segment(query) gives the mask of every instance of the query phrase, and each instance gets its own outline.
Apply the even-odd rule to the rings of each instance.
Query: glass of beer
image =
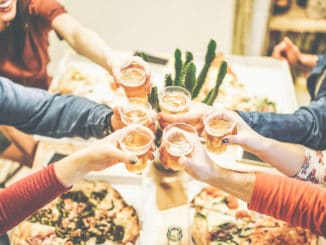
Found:
[[[152,109],[152,107],[150,103],[140,98],[136,98],[132,97],[134,98],[129,98],[127,103],[123,104],[119,109],[122,122],[126,125],[137,124],[145,124],[148,120],[150,116]]]
[[[141,174],[147,165],[148,157],[147,155],[153,144],[154,139],[154,135],[152,131],[144,126],[138,125],[131,125],[124,128],[118,138],[118,141],[121,149],[126,152],[137,156],[138,160],[135,164],[130,163],[126,163],[126,167],[128,171],[138,174]]]
[[[225,120],[220,118],[216,113],[211,113],[213,114],[208,114],[204,116],[203,120],[204,122],[205,130],[206,146],[207,150],[213,153],[218,154],[225,152],[227,148],[227,145],[222,143],[222,138],[226,136],[231,134],[235,127],[236,123],[231,121],[227,121]]]
[[[173,123],[175,124],[168,125],[163,131],[162,141],[165,147],[168,154],[165,160],[161,158],[162,165],[167,168],[174,170],[181,170],[184,168],[177,162],[181,156],[186,156],[190,154],[193,150],[197,137],[197,133],[196,129],[191,126],[187,124],[181,123]]]
[[[191,95],[187,89],[177,86],[168,86],[161,90],[159,94],[159,103],[161,111],[168,113],[175,114],[177,114],[187,112],[191,101]]]
[[[134,91],[140,91],[144,90],[143,86],[145,86],[146,82],[146,73],[144,69],[140,66],[136,64],[131,63],[131,64],[121,69],[121,83],[128,98],[129,97],[136,92]],[[144,95],[140,98],[146,99],[148,95],[144,93]]]

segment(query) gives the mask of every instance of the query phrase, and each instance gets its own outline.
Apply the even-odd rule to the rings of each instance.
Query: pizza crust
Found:
[[[194,218],[191,226],[191,230],[194,243],[198,245],[236,244],[283,245],[291,244],[310,245],[317,245],[317,236],[306,229],[291,226],[284,222],[271,217],[241,208],[240,205],[235,205],[234,200],[227,194],[213,187],[205,187],[195,196],[191,203],[192,206],[195,210]]]

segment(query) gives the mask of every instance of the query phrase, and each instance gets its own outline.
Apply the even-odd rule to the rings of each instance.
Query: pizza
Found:
[[[193,240],[196,245],[240,244],[243,245],[248,244],[271,245],[291,245],[289,244],[312,245],[317,244],[317,237],[308,230],[298,227],[291,226],[285,222],[276,219],[269,216],[263,215],[253,211],[247,210],[245,204],[237,199],[213,187],[204,187],[192,200],[191,205],[194,209],[194,217],[191,227],[191,231]]]
[[[68,192],[62,195],[37,212],[22,223],[15,230],[12,239],[12,245],[49,244],[65,245],[82,244],[108,244],[112,245],[121,244],[135,244],[138,238],[140,231],[140,222],[136,210],[125,202],[122,196],[111,186],[107,182],[82,180],[77,184]]]

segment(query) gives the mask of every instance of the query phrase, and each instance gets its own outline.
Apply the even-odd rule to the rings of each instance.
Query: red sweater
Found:
[[[53,163],[50,166],[39,171],[19,181],[0,191],[0,234],[3,234],[18,224],[26,218],[61,194],[69,189],[63,186],[56,176],[54,170]]]
[[[252,197],[249,208],[255,211],[266,214],[285,221],[293,225],[304,227],[309,229],[316,234],[326,237],[326,189],[320,187],[316,185],[287,177],[265,173],[257,173]]]

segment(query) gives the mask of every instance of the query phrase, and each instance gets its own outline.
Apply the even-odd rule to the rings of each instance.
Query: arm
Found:
[[[113,76],[114,80],[119,87],[121,84],[120,78],[121,69],[133,63],[138,65],[143,68],[146,74],[146,81],[145,86],[139,87],[141,88],[125,90],[126,95],[129,97],[142,97],[151,92],[152,83],[151,82],[151,73],[149,65],[140,58],[138,57],[132,57],[118,65],[114,59],[110,48],[95,32],[83,26],[75,19],[66,12],[55,17],[52,22],[52,27],[77,53],[88,58],[108,71]]]
[[[133,163],[137,161],[134,156],[125,153],[115,147],[117,132],[109,136],[84,149],[69,156],[11,185],[0,192],[0,234],[4,233],[19,223],[59,195],[68,190],[71,185],[86,175],[89,171],[99,171],[111,166],[119,162],[129,162]]]
[[[317,55],[307,54],[302,53],[296,45],[287,37],[285,37],[280,43],[275,46],[272,53],[272,57],[273,57],[277,59],[286,60],[289,64],[290,65],[296,65],[300,64],[309,69],[312,69],[317,63],[318,57]]]
[[[301,144],[314,149],[326,149],[326,96],[323,96],[311,102],[308,106],[301,107],[292,114],[265,113],[261,112],[244,112],[238,111],[239,114],[245,122],[249,124],[250,127],[263,136],[286,142]]]
[[[62,14],[57,16],[52,22],[52,27],[77,53],[88,58],[94,62],[101,66],[105,69],[111,74],[113,74],[112,56],[110,47],[94,32],[84,27],[75,19],[67,13]]]
[[[86,138],[91,137],[104,137],[107,129],[108,121],[111,119],[112,111],[110,107],[103,105],[99,105],[84,98],[68,95],[54,95],[38,89],[24,87],[13,83],[7,79],[0,77],[0,124],[5,124],[13,126],[28,133],[45,135],[52,137],[57,137],[78,136]]]
[[[249,203],[249,208],[254,210],[286,221],[295,226],[301,226],[309,229],[318,235],[326,236],[326,190],[314,185],[283,176],[274,175],[266,173],[244,173],[223,169],[210,159],[203,147],[198,142],[191,157],[182,157],[179,162],[184,165],[188,173],[200,181],[205,182],[221,189]]]
[[[277,141],[273,139],[267,138],[260,135],[249,127],[242,119],[241,117],[234,112],[230,111],[219,111],[216,115],[226,120],[236,122],[236,131],[234,134],[224,137],[223,142],[226,143],[237,144],[247,151],[252,152],[263,160],[269,163],[280,171],[289,176],[298,178],[302,180],[309,181],[316,183],[325,183],[325,174],[326,166],[324,163],[325,160],[322,152],[312,150],[299,145]]]

